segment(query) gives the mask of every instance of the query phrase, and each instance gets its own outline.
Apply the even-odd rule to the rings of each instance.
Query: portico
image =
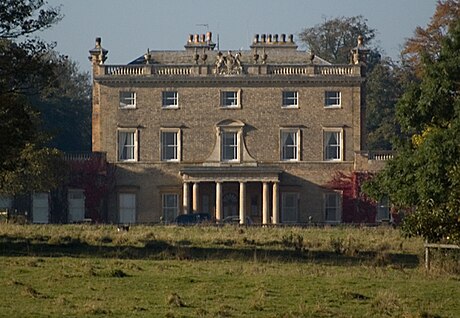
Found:
[[[183,181],[183,199],[182,210],[184,214],[191,213],[204,212],[200,207],[200,185],[206,184],[208,191],[210,186],[215,189],[207,192],[214,195],[213,201],[214,215],[217,223],[221,223],[225,217],[232,215],[238,207],[239,224],[246,224],[248,215],[248,205],[250,206],[251,212],[257,215],[258,205],[258,197],[261,196],[261,220],[253,220],[264,225],[279,223],[279,186],[281,170],[276,167],[260,167],[256,166],[246,167],[222,166],[216,167],[204,166],[194,167],[185,167],[180,171]],[[231,208],[232,196],[237,197],[238,202],[233,209]],[[248,201],[248,188],[250,188],[250,193],[255,194]],[[192,194],[190,197],[190,188],[192,188]]]

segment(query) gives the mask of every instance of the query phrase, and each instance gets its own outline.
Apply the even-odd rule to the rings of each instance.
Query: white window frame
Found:
[[[175,193],[163,193],[162,196],[162,215],[164,222],[169,223],[174,221],[175,219],[179,214],[179,201],[180,199],[179,194]],[[167,199],[171,197],[174,198],[175,204],[176,205],[170,206],[169,205],[170,201]],[[169,219],[168,216],[173,216]]]
[[[300,129],[298,128],[281,128],[280,131],[280,160],[283,161],[290,162],[288,161],[295,162],[300,161],[301,137]],[[295,144],[293,145],[285,145],[285,134],[293,134],[295,137]],[[287,148],[295,148],[294,154],[294,158],[288,158],[285,156]]]
[[[179,108],[179,99],[178,92],[176,91],[163,91],[162,94],[162,108],[165,109],[175,109]],[[168,95],[172,95],[173,96],[168,96]]]
[[[298,222],[299,212],[299,193],[295,192],[282,192],[281,195],[281,222],[284,223],[296,223]],[[290,220],[286,219],[287,211],[287,209],[294,209],[295,216],[295,220]],[[287,197],[290,196],[294,197],[295,206],[291,207],[287,207],[286,204],[288,201]]]
[[[334,91],[330,90],[332,91],[325,91],[325,96],[324,107],[327,108],[340,108],[341,106],[341,91]]]
[[[343,143],[344,133],[343,129],[339,128],[324,128],[323,131],[323,160],[326,161],[335,161],[333,162],[343,161],[344,155]],[[329,139],[328,135],[332,133],[338,134],[338,141],[337,139],[338,144],[332,145],[328,145]],[[329,151],[330,147],[333,147],[338,148],[337,154],[339,158],[334,158],[329,156]]]
[[[233,129],[222,129],[220,135],[220,140],[221,146],[220,144],[221,153],[220,158],[222,162],[239,162],[240,160],[240,153],[241,145],[240,136],[241,134],[239,130]],[[226,146],[231,147],[236,157],[231,159],[225,158],[225,148]],[[225,135],[227,134],[232,134],[235,136],[235,140],[236,144],[234,143],[230,145],[226,145],[225,142]]]
[[[125,128],[121,129],[117,129],[117,158],[119,162],[134,162],[138,161],[138,130],[136,129],[130,129]],[[132,133],[133,135],[133,145],[122,145],[122,134],[130,134]],[[131,158],[123,158],[123,156],[122,155],[125,147],[132,147],[133,149],[133,157]]]
[[[136,107],[136,92],[132,91],[120,91],[119,94],[119,105],[120,109],[135,109]]]
[[[297,108],[299,107],[298,98],[298,91],[283,91],[282,94],[282,108]],[[288,96],[291,95],[292,93],[292,96]]]
[[[224,109],[228,109],[241,108],[241,99],[240,101],[241,95],[241,90],[225,90],[220,92],[220,107]],[[235,96],[231,98],[227,98],[227,94],[234,94]],[[231,101],[230,100],[234,101],[234,103],[227,103],[227,101]]]
[[[181,130],[178,128],[162,128],[160,131],[160,157],[161,161],[170,162],[180,162],[181,158]],[[175,143],[176,144],[172,145],[165,144],[165,135],[168,134],[175,134],[175,139],[176,137]],[[166,155],[166,148],[174,148],[175,150],[175,158],[167,158]]]
[[[121,191],[123,192],[118,192],[118,222],[121,224],[131,224],[136,223],[137,213],[137,194],[134,192],[128,192],[130,191],[125,192]],[[122,199],[120,199],[124,196],[129,196],[134,199],[134,206],[123,206],[122,203]],[[125,210],[132,213],[128,214],[133,216],[133,219],[126,222],[121,218],[123,210]]]
[[[342,219],[342,192],[340,191],[335,191],[333,192],[324,193],[323,196],[323,201],[324,205],[323,209],[324,213],[324,217],[325,223],[333,223],[331,224],[341,223]],[[334,209],[335,218],[331,220],[328,216],[328,212],[330,209]],[[333,205],[329,205],[330,201],[329,200],[330,197],[333,197],[334,203]]]

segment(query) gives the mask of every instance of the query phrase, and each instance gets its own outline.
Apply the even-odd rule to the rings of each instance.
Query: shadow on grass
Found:
[[[0,236],[0,256],[8,256],[19,257],[23,256],[44,257],[77,257],[81,258],[94,257],[127,259],[178,260],[217,260],[228,259],[246,261],[275,262],[309,262],[330,265],[339,265],[348,266],[353,265],[394,266],[400,268],[413,268],[419,266],[419,259],[417,255],[409,254],[399,254],[384,252],[357,252],[352,255],[330,251],[314,250],[272,249],[253,247],[208,247],[176,246],[160,240],[153,240],[146,243],[144,247],[125,245],[111,245],[105,244],[91,245],[76,239],[72,239],[56,244],[51,244],[44,240],[22,240],[16,237]]]

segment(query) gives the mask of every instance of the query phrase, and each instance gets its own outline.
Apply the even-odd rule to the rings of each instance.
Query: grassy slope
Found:
[[[3,295],[0,299],[0,316],[7,317],[77,316],[156,317],[435,317],[455,317],[460,310],[458,299],[460,293],[459,276],[438,271],[426,273],[420,264],[422,244],[418,239],[404,240],[395,229],[370,228],[358,229],[328,228],[324,229],[207,227],[134,227],[128,232],[118,233],[114,227],[74,226],[18,226],[1,224],[0,229],[0,287]]]

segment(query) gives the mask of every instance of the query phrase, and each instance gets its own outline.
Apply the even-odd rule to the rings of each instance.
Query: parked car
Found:
[[[179,225],[189,225],[202,223],[211,221],[211,217],[210,214],[206,213],[196,213],[192,214],[185,214],[177,216],[175,220],[175,223]]]
[[[229,216],[223,219],[223,223],[226,224],[240,224],[240,219],[238,215],[231,215],[233,216]],[[246,220],[245,224],[248,225],[252,225],[253,223],[253,221],[247,216],[246,215]]]

